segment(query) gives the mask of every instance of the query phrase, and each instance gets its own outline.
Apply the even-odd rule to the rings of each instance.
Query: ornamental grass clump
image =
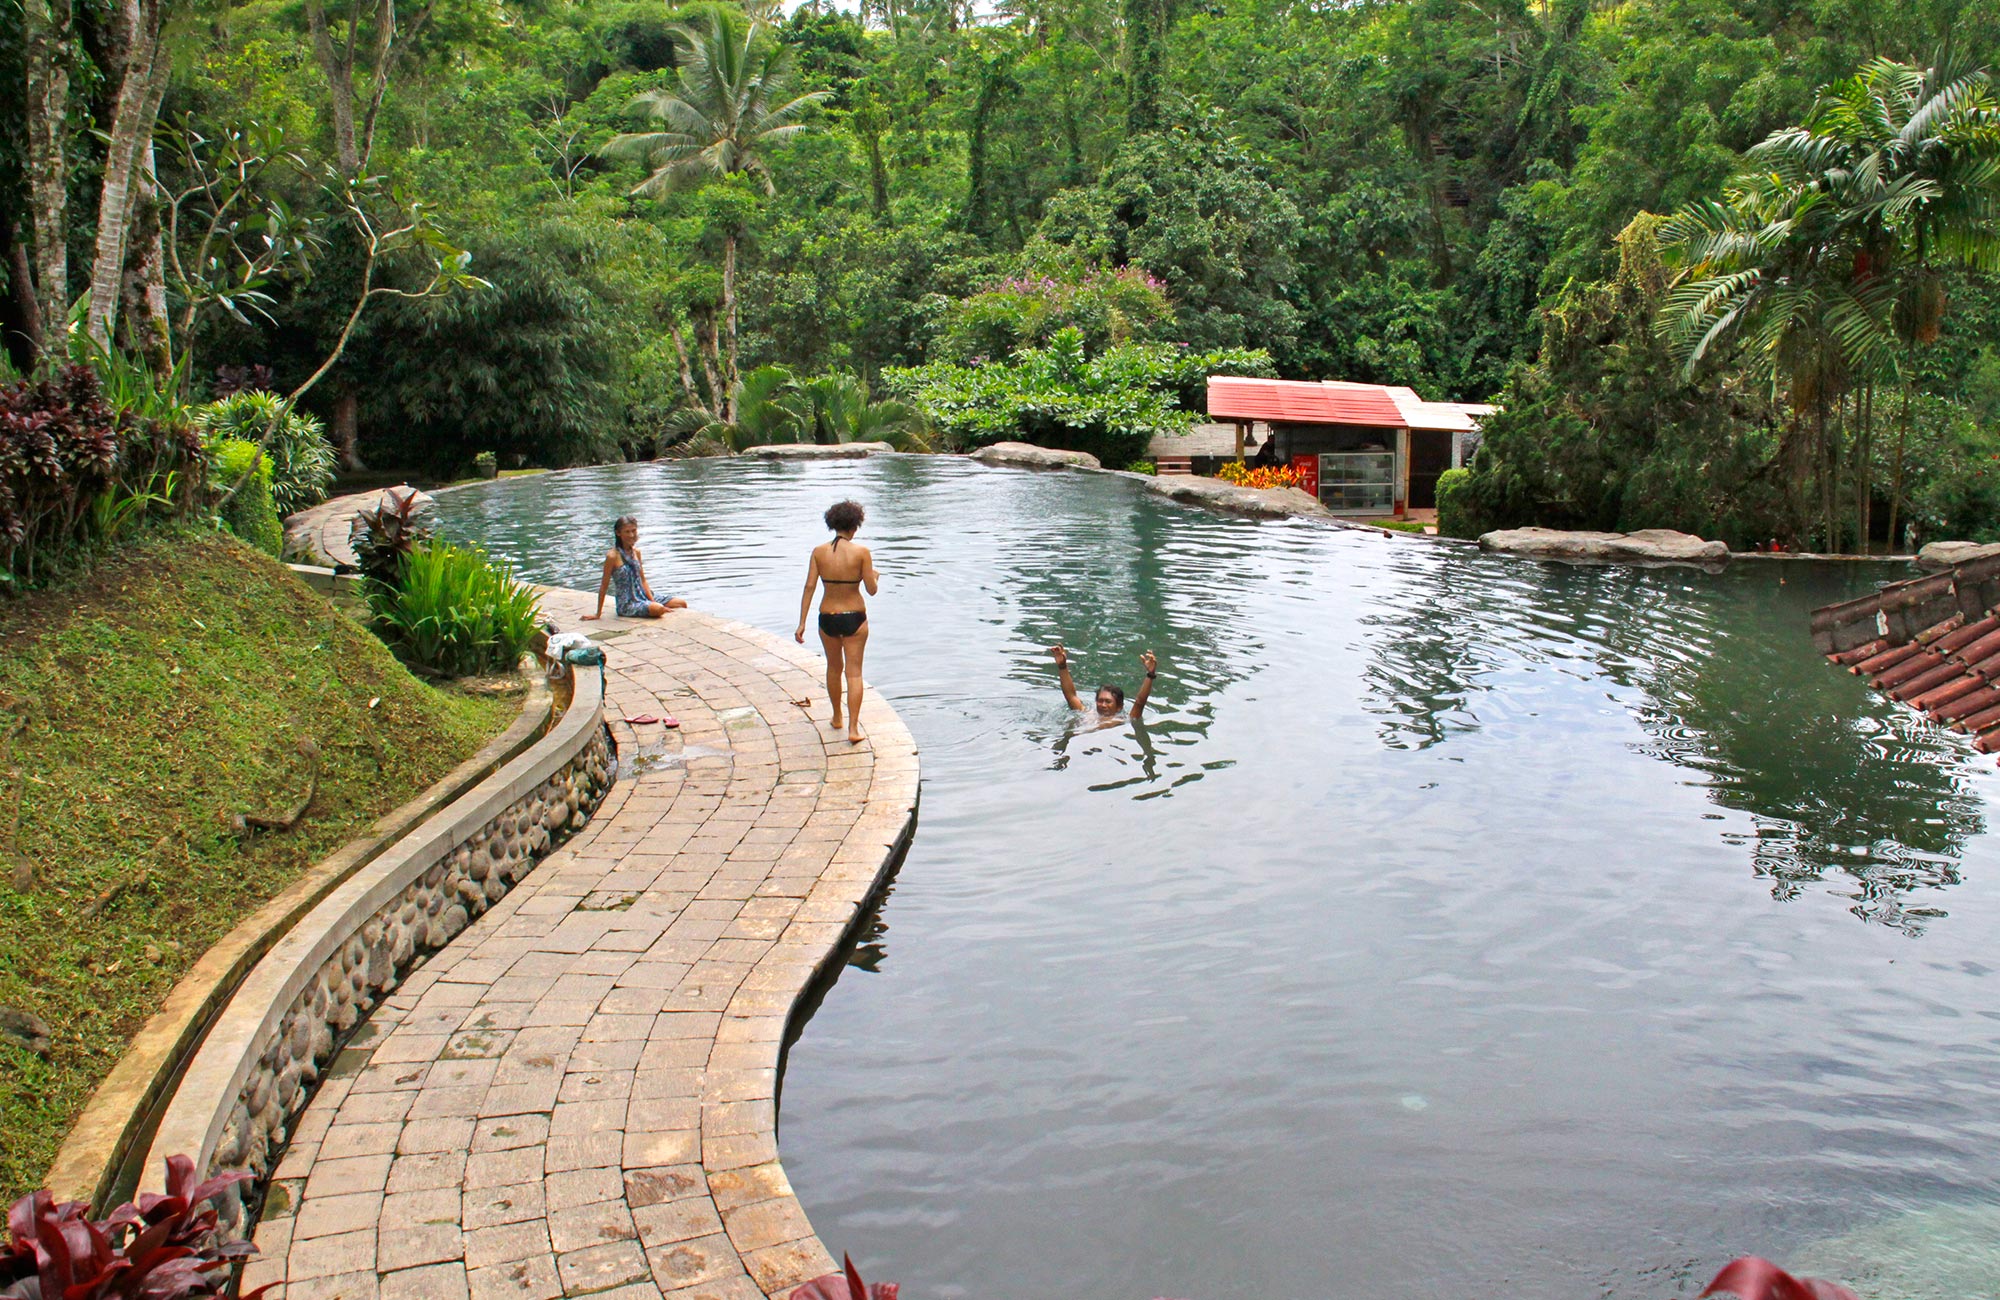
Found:
[[[482,550],[433,541],[414,548],[403,558],[395,583],[370,582],[367,593],[375,631],[403,663],[423,675],[447,678],[513,670],[537,629],[538,599],[532,589],[515,578],[510,567],[494,565]]]

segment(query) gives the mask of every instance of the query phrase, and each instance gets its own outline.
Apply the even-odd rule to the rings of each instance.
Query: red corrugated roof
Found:
[[[1405,419],[1386,387],[1344,383],[1325,383],[1217,376],[1208,379],[1208,415],[1213,419],[1263,420],[1276,423],[1333,424],[1385,428],[1407,428]]]

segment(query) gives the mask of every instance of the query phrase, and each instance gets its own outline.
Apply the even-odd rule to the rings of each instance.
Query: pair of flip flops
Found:
[[[648,714],[625,717],[624,721],[629,725],[662,725],[668,728],[678,728],[679,724],[677,720],[671,717],[660,717]]]

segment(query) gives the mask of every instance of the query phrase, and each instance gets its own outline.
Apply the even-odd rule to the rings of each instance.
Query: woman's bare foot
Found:
[[[865,742],[867,738],[857,727],[849,730],[847,738],[850,744],[859,744]]]
[[[845,725],[845,721],[843,715],[837,713],[831,718],[830,725],[831,728],[837,730]]]

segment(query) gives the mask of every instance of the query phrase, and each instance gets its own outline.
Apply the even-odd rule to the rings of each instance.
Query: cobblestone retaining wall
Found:
[[[153,1143],[140,1186],[154,1191],[166,1156],[187,1151],[205,1172],[246,1171],[254,1178],[220,1199],[224,1231],[234,1238],[248,1234],[245,1202],[259,1195],[300,1115],[345,1038],[423,957],[448,943],[592,815],[613,780],[613,757],[601,715],[601,688],[595,671],[577,676],[569,710],[544,739],[336,890],[262,960],[224,1010],[176,1091]]]

